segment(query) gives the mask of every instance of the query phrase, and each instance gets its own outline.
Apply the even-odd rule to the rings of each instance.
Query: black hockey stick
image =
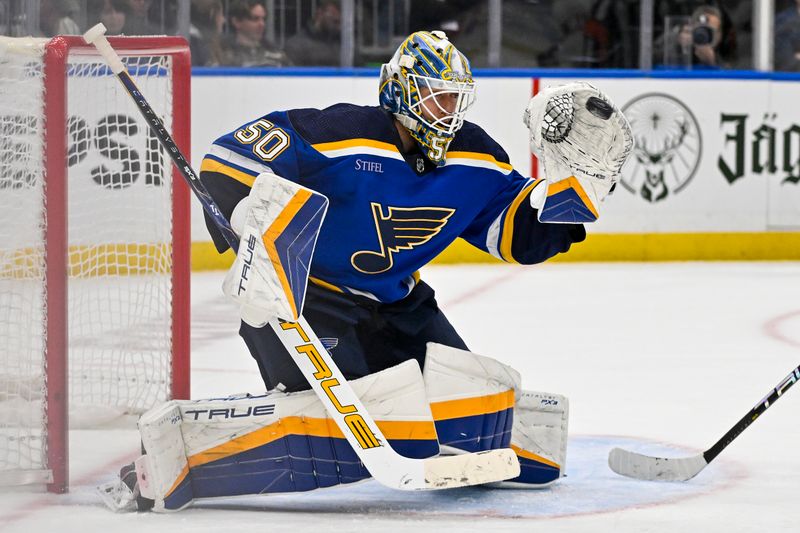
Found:
[[[402,456],[393,450],[372,417],[367,411],[311,328],[300,315],[296,322],[274,320],[269,323],[319,398],[366,468],[377,481],[392,488],[407,490],[440,489],[481,484],[509,479],[519,475],[520,467],[515,453],[509,448],[491,450],[445,457],[439,456],[426,459],[413,459]],[[98,24],[85,33],[84,39],[96,48],[132,98],[153,131],[207,212],[212,218],[231,248],[238,251],[239,239],[224,216],[130,76],[121,60],[105,37],[105,26]]]
[[[676,481],[685,481],[691,479],[699,473],[793,385],[800,379],[800,365],[787,376],[765,397],[759,402],[711,447],[699,455],[685,458],[666,458],[649,456],[617,448],[611,450],[608,460],[610,468],[616,473],[629,477],[645,480]]]

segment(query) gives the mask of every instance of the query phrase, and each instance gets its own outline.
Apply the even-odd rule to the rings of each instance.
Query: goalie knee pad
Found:
[[[369,473],[312,391],[295,393],[270,392],[263,396],[191,401],[172,401],[143,415],[139,425],[146,454],[138,461],[137,468],[142,496],[155,499],[155,511],[182,509],[198,498],[304,491],[359,481],[369,477]],[[350,382],[395,451],[412,458],[425,458],[437,455],[439,448],[417,361],[411,360],[390,369]]]
[[[520,462],[521,475],[511,480],[493,484],[497,487],[540,488],[548,485],[562,476],[566,457],[568,410],[567,398],[559,395],[521,390],[521,378],[516,370],[493,359],[429,342],[426,355],[424,375],[425,385],[442,451],[453,453],[469,452],[506,447],[514,449]]]
[[[470,352],[433,343],[429,343],[427,348],[424,375],[426,389],[441,446],[450,451],[474,452],[490,449],[509,447],[512,427],[515,389],[519,387],[520,377],[515,370],[490,358],[477,355]]]

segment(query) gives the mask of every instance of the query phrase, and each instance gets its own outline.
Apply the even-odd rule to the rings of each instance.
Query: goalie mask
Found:
[[[381,70],[379,99],[382,107],[393,114],[419,144],[428,158],[438,166],[444,164],[448,146],[463,123],[465,113],[474,101],[474,83],[469,62],[449,41],[443,31],[413,33],[403,42],[389,62],[383,65]]]

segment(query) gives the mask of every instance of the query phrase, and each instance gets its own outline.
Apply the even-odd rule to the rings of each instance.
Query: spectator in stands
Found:
[[[153,35],[161,33],[157,27],[149,21],[149,14],[151,0],[128,0],[129,9],[125,29],[126,35]]]
[[[230,6],[228,14],[233,31],[233,35],[229,36],[225,50],[225,64],[236,66],[280,66],[290,64],[285,54],[264,40],[266,16],[266,10],[263,4],[257,0],[239,0]]]
[[[76,22],[72,18],[79,10],[77,0],[41,0],[39,7],[39,21],[41,34],[45,36],[50,37],[57,35],[77,35],[82,33]]]
[[[224,62],[221,40],[225,17],[221,0],[193,0],[191,6],[190,44],[193,65],[200,66],[218,66]]]
[[[774,49],[775,57],[775,69],[781,71],[800,71],[800,0],[795,0],[795,4],[777,14],[774,21],[775,35],[775,45]]]
[[[335,66],[340,64],[341,36],[341,12],[338,2],[331,0],[323,0],[317,5],[310,22],[306,28],[302,28],[293,36],[286,41],[285,52],[295,65],[314,66]]]
[[[87,11],[89,26],[92,26],[98,22],[102,22],[106,26],[108,35],[118,35],[125,31],[129,5],[127,0],[89,0],[87,3]]]

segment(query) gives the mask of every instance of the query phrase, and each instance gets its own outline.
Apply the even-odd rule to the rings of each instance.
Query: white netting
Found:
[[[45,314],[44,287],[45,249],[44,191],[42,177],[44,80],[41,65],[45,42],[31,40],[24,42],[2,40],[0,47],[0,471],[19,470],[40,470],[46,467],[43,420],[46,412],[43,400],[44,387]]]
[[[70,55],[68,71],[68,235],[69,257],[68,309],[70,425],[79,426],[93,425],[124,413],[139,413],[170,396],[172,229],[171,173],[169,163],[127,93],[98,57]],[[45,376],[47,357],[45,350],[47,293],[45,239],[46,225],[62,222],[49,219],[43,176],[47,137],[59,132],[44,132],[43,97],[49,83],[42,76],[42,41],[29,40],[22,50],[18,40],[0,40],[0,478],[4,471],[46,468],[44,436],[46,431]],[[171,131],[172,88],[170,56],[122,57],[136,82]]]

